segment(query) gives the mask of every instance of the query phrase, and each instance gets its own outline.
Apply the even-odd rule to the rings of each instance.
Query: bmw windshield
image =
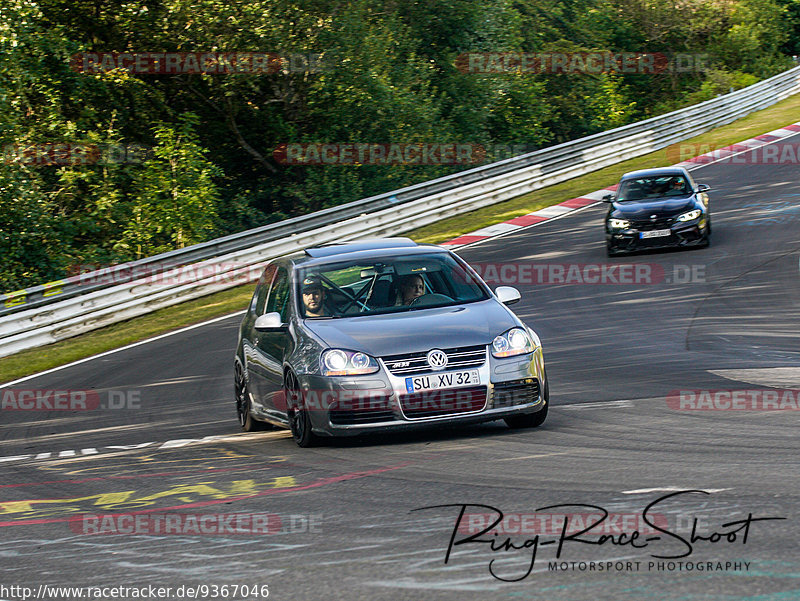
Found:
[[[299,314],[307,318],[334,318],[391,313],[462,304],[488,299],[489,295],[479,281],[448,253],[432,253],[337,262],[299,269],[297,277]]]
[[[655,177],[644,177],[624,180],[620,185],[617,195],[617,201],[645,201],[649,199],[659,199],[667,197],[680,197],[692,194],[692,189],[688,181],[682,175],[668,175]]]

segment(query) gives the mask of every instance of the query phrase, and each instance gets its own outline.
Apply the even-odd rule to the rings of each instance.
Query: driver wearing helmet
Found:
[[[676,177],[672,179],[669,185],[669,188],[666,193],[668,195],[675,195],[673,196],[681,195],[686,193],[686,183],[683,177]]]

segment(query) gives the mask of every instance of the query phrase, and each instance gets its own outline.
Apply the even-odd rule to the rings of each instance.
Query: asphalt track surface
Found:
[[[544,427],[514,432],[498,422],[458,429],[338,441],[315,449],[298,449],[287,432],[239,433],[232,394],[233,358],[239,316],[228,318],[13,385],[15,389],[95,389],[104,403],[130,401],[126,408],[83,411],[2,411],[0,454],[0,466],[0,586],[148,586],[178,587],[204,585],[268,585],[269,599],[546,599],[550,600],[645,599],[800,599],[798,431],[800,411],[686,411],[668,401],[676,390],[739,390],[800,389],[800,167],[719,163],[694,171],[696,180],[712,185],[713,240],[710,248],[606,259],[602,237],[603,206],[596,206],[461,250],[465,260],[483,265],[541,265],[548,279],[553,265],[638,265],[653,277],[633,283],[603,283],[513,280],[524,298],[513,310],[542,336],[551,387],[551,410]],[[270,514],[269,534],[83,534],[85,514]],[[572,528],[596,509],[576,506],[539,510],[555,504],[594,505],[610,512],[604,533],[616,535],[601,545],[564,539],[557,570],[550,570],[560,532],[542,515],[568,513]],[[454,531],[461,503],[491,506],[512,517],[495,543],[457,544],[445,565],[447,546],[477,530]],[[640,519],[647,504],[680,490],[704,490],[668,498],[650,509],[651,518],[677,537],[651,529]],[[703,537],[739,531],[716,542],[698,538],[687,546],[694,518]],[[748,516],[786,518],[751,522],[745,541],[743,525]],[[521,524],[516,518],[536,513],[542,520]],[[464,516],[492,512],[488,509],[467,507]],[[219,599],[256,599],[228,592]],[[530,574],[533,540],[540,545]],[[506,536],[521,549],[502,548]],[[632,529],[643,532],[631,545]]]

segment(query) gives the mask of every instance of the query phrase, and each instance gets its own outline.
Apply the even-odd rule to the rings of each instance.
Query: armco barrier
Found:
[[[397,234],[449,217],[503,201],[682,141],[761,109],[800,91],[800,66],[751,86],[672,113],[373,197],[116,267],[118,274],[109,273],[111,284],[80,285],[74,278],[0,296],[0,357],[56,341],[256,279],[260,268],[270,259],[315,244]],[[177,266],[160,274],[158,282],[119,274],[164,264]],[[180,277],[182,265],[192,264],[196,279]]]

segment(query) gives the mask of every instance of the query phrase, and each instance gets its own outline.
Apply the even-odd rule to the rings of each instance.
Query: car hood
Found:
[[[679,214],[692,209],[695,204],[695,197],[693,195],[686,197],[671,197],[656,199],[650,199],[640,202],[634,201],[614,202],[611,217],[638,220],[647,219],[652,215],[656,214],[660,217],[673,217]]]
[[[494,299],[447,307],[421,309],[391,314],[341,318],[326,320],[305,320],[305,327],[331,347],[362,351],[376,357],[406,353],[427,351],[433,348],[450,348],[491,343],[494,337],[520,324],[506,307]]]

